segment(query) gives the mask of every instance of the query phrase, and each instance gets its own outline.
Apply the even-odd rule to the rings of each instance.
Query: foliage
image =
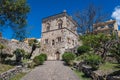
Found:
[[[34,63],[36,62],[32,62],[28,64],[28,68],[34,68],[36,64]]]
[[[102,59],[99,55],[91,53],[87,55],[86,56],[84,59],[84,61],[94,69],[98,69],[100,63],[102,63]]]
[[[1,57],[1,62],[4,63],[6,58],[9,57],[13,57],[13,55],[11,54],[4,53],[0,55]]]
[[[83,46],[79,46],[77,50],[78,55],[79,54],[82,54],[87,52],[91,49],[90,48],[89,46],[81,45]]]
[[[1,26],[3,26],[7,27],[8,26],[12,27],[10,28],[16,33],[21,31],[18,30],[24,29],[26,25],[27,21],[26,22],[27,14],[30,10],[30,9],[29,5],[28,5],[26,0],[0,0],[0,25],[1,27],[0,28],[4,29],[2,28],[5,28]],[[16,35],[16,37],[20,37],[22,36],[20,35],[24,33],[19,33],[19,34]],[[25,35],[22,35],[23,36]]]
[[[29,42],[29,46],[31,46],[35,43],[38,43],[37,39],[33,39],[29,40],[28,44]]]
[[[111,49],[110,48],[110,53],[112,53],[112,54],[116,59],[118,62],[119,64],[120,62],[120,43],[119,42],[114,44],[113,45]]]
[[[13,68],[13,66],[4,64],[0,64],[0,74],[6,71],[8,71],[8,70]]]
[[[40,56],[43,56],[46,61],[47,59],[47,55],[45,53],[41,53]]]
[[[44,63],[45,59],[43,56],[39,55],[40,56],[36,56],[33,60],[34,61],[36,65],[42,65]]]
[[[83,44],[86,45],[87,45],[93,48],[99,48],[99,47],[110,39],[110,37],[102,33],[100,33],[96,35],[92,34],[90,34],[82,36],[81,37],[82,41],[83,39]]]
[[[12,78],[9,80],[22,80],[20,79],[26,75],[27,74],[22,72],[17,74]]]
[[[79,56],[77,56],[75,60],[78,61],[83,61],[86,57],[88,54],[83,54]]]
[[[66,63],[66,64],[70,65],[71,61],[75,59],[75,54],[69,52],[65,52],[62,56],[62,58]]]
[[[6,47],[4,45],[0,43],[0,49],[4,49]]]
[[[29,43],[30,46],[32,46],[32,48],[31,52],[29,56],[29,60],[30,59],[33,53],[36,49],[37,48],[41,47],[40,46],[40,44],[35,38],[34,40],[30,40]]]
[[[86,76],[85,75],[82,71],[74,70],[74,71],[78,76],[80,79],[81,80],[92,80],[92,79]]]
[[[1,60],[0,61],[3,62],[4,60],[7,56],[8,55],[3,54],[3,51],[2,50],[6,47],[2,44],[0,44],[0,58]]]
[[[29,55],[31,54],[27,53],[26,53],[24,57],[26,58],[24,59],[29,59]]]
[[[120,70],[120,67],[116,67],[120,65],[119,64],[107,62],[103,63],[105,64],[100,65],[99,70],[105,71],[105,72],[110,70],[114,70],[112,71],[116,70]]]
[[[17,48],[13,53],[14,55],[15,53],[16,58],[16,62],[19,62],[17,63],[21,62],[21,57],[22,59],[23,54],[25,54],[25,51],[22,49]]]

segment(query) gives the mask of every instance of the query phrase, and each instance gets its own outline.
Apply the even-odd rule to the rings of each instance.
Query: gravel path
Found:
[[[44,64],[44,65],[39,66],[34,69],[24,77],[23,76],[22,80],[79,80],[78,76],[67,66],[64,66],[62,61],[46,61]]]

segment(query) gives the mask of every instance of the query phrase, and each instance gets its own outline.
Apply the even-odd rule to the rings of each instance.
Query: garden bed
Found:
[[[21,80],[22,77],[26,75],[27,74],[22,72],[20,73],[19,73],[9,80]]]
[[[14,68],[15,67],[10,65],[4,64],[0,64],[0,74],[4,72],[9,70],[10,69]]]

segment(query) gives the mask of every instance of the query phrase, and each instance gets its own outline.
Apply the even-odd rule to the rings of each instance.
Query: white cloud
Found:
[[[120,26],[120,6],[116,6],[113,12],[111,17],[117,20],[118,25]]]

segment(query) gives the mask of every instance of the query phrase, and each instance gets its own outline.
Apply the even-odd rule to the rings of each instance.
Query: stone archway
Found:
[[[60,53],[58,51],[54,54],[56,55],[56,60],[60,60]]]

